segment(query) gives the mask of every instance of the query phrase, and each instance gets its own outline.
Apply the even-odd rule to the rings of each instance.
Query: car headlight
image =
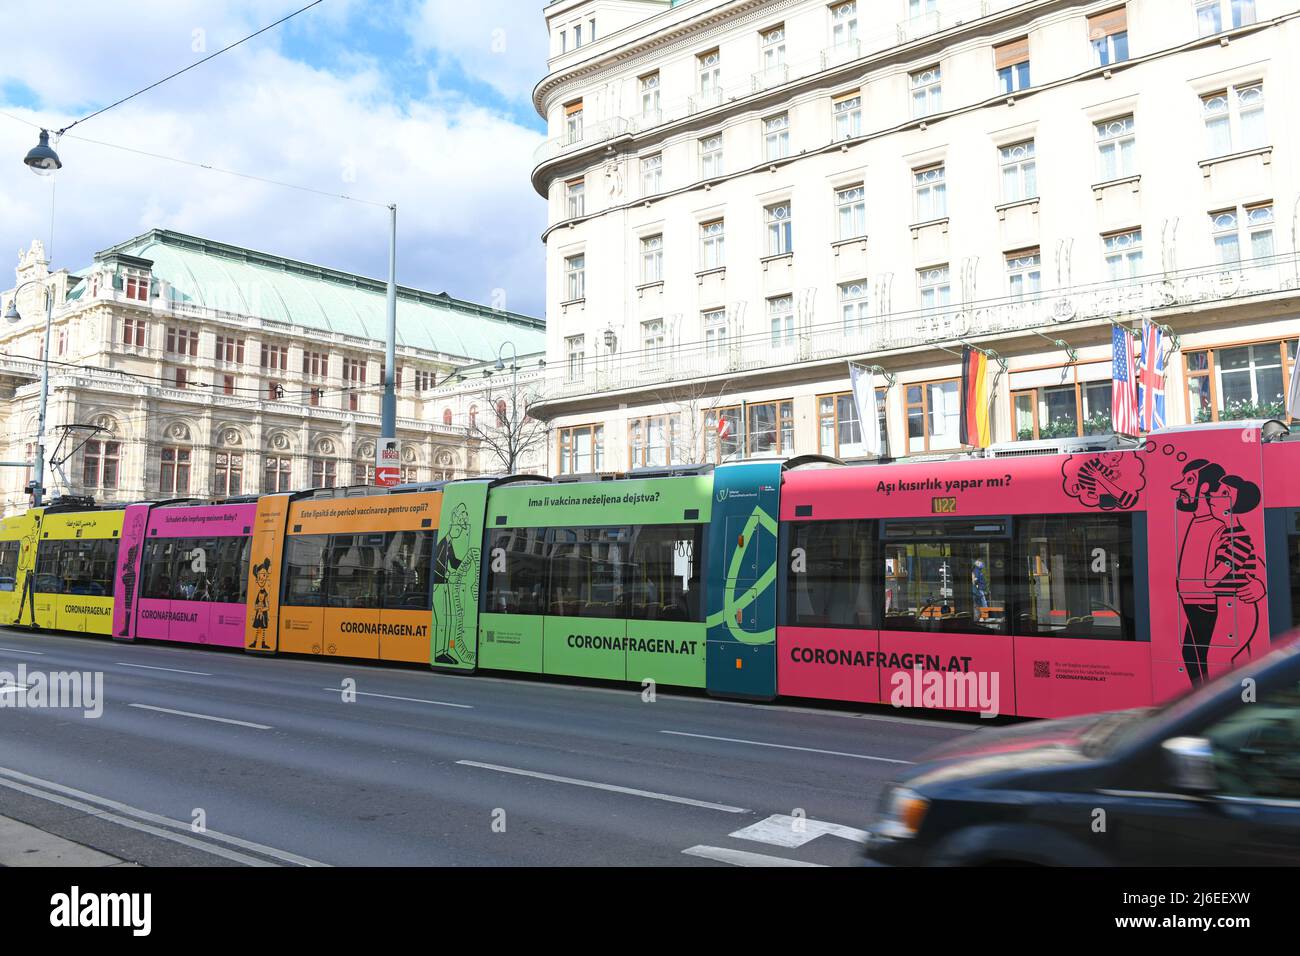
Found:
[[[919,831],[930,806],[930,801],[912,790],[902,787],[895,787],[890,790],[885,799],[881,817],[876,833],[883,837],[894,839],[906,839],[914,837]]]

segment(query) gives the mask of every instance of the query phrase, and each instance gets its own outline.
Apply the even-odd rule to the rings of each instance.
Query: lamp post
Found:
[[[509,433],[507,437],[509,452],[508,471],[513,474],[516,466],[516,439],[515,428],[517,416],[517,351],[512,341],[506,341],[499,346],[495,369],[501,372],[505,367],[502,354],[506,346],[510,347],[512,354],[511,370],[512,374],[511,409],[510,419],[508,423]]]
[[[53,292],[43,279],[31,279],[17,286],[4,319],[15,324],[21,320],[17,307],[18,294],[27,286],[35,284],[42,285],[45,297],[46,317],[42,355],[41,386],[39,404],[34,479],[30,486],[34,508],[43,505],[44,491],[45,429],[48,403],[49,381],[49,354],[52,322]],[[49,176],[62,167],[60,157],[49,144],[49,130],[41,129],[39,136],[39,142],[24,156],[24,162],[36,175]]]
[[[389,268],[386,295],[386,341],[384,387],[381,409],[381,435],[376,447],[376,458],[375,481],[378,486],[391,486],[397,484],[400,476],[398,469],[399,459],[396,426],[396,357],[395,350],[396,328],[396,204],[390,204]]]

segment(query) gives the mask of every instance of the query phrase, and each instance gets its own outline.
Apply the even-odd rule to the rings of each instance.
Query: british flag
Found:
[[[1163,353],[1163,333],[1159,326],[1149,321],[1144,321],[1141,356],[1138,366],[1138,401],[1140,418],[1139,424],[1142,432],[1150,432],[1165,427],[1165,365]]]
[[[1113,328],[1112,347],[1113,355],[1112,390],[1112,430],[1118,435],[1138,435],[1138,423],[1133,354],[1128,330],[1116,324]]]

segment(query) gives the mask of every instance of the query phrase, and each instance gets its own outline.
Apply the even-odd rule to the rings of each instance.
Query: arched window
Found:
[[[453,422],[453,415],[452,411],[449,407],[444,409],[442,416],[443,424],[447,426],[451,426]]]
[[[469,412],[469,424],[470,428],[474,428],[476,425],[478,410],[477,405],[471,405]]]
[[[509,423],[509,419],[507,411],[507,404],[503,399],[499,399],[496,404],[497,423],[498,427],[508,427]]]

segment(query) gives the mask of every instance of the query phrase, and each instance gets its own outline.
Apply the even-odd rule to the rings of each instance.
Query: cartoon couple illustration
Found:
[[[453,510],[444,536],[438,541],[434,559],[432,579],[433,591],[434,663],[453,666],[474,664],[476,647],[465,638],[466,608],[476,608],[479,582],[480,550],[471,546],[469,510],[464,503],[459,503]]]
[[[1210,675],[1210,665],[1235,665],[1250,658],[1250,647],[1259,623],[1259,603],[1266,597],[1265,570],[1251,537],[1239,519],[1261,505],[1260,489],[1251,481],[1226,473],[1224,467],[1201,458],[1188,462],[1171,489],[1178,493],[1177,511],[1193,516],[1183,530],[1178,559],[1176,584],[1186,623],[1182,639],[1182,655],[1193,687],[1204,683]]]

